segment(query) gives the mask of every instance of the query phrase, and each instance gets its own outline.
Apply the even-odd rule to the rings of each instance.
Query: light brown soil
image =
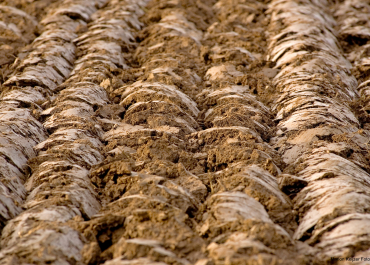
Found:
[[[17,183],[24,194],[15,198],[16,212],[8,217],[0,211],[1,240],[0,263],[9,264],[157,264],[233,265],[241,264],[334,264],[323,253],[331,246],[319,247],[326,242],[323,234],[331,231],[327,223],[350,214],[368,214],[368,209],[335,209],[319,219],[297,239],[296,235],[314,203],[321,202],[314,195],[317,181],[336,178],[341,168],[335,164],[326,171],[309,174],[304,170],[327,160],[312,160],[311,154],[332,155],[353,164],[353,193],[358,192],[357,180],[367,187],[370,179],[369,149],[366,142],[370,122],[368,96],[350,97],[340,89],[349,87],[343,75],[319,72],[297,81],[297,86],[307,82],[318,86],[313,92],[308,88],[302,92],[316,93],[296,101],[289,110],[288,98],[297,95],[275,80],[288,68],[300,69],[316,55],[313,47],[301,45],[297,48],[313,53],[294,57],[294,61],[276,66],[280,58],[270,58],[273,48],[278,45],[273,39],[288,26],[281,21],[275,21],[274,1],[230,0],[154,0],[142,1],[120,0],[99,0],[87,11],[69,9],[61,14],[69,24],[62,29],[68,33],[65,38],[60,32],[46,41],[32,42],[50,28],[64,26],[61,22],[53,22],[53,11],[72,4],[66,0],[5,1],[1,5],[15,7],[33,17],[22,18],[0,11],[0,20],[8,25],[13,24],[21,31],[19,36],[12,31],[0,31],[0,82],[2,93],[0,113],[16,113],[19,109],[31,112],[28,124],[39,126],[43,136],[33,142],[23,168],[11,151],[14,145],[21,151],[21,141],[16,145],[7,133],[20,134],[10,118],[1,142],[0,156],[7,164],[8,175],[19,171],[20,181],[14,184],[0,166],[0,179],[11,192]],[[338,103],[348,113],[353,111],[352,127],[348,129],[339,118],[329,126],[324,118],[331,115],[330,109],[322,110],[321,119],[313,118],[296,130],[282,124],[298,111]],[[354,51],[361,51],[367,41],[342,34],[337,37],[342,47],[339,54],[349,58]],[[49,56],[54,42],[69,48],[70,54],[57,53],[63,62]],[[367,67],[354,67],[353,74],[359,83],[369,78]],[[362,247],[350,246],[346,258],[368,249],[366,244]],[[332,16],[342,3],[337,3],[322,11]],[[15,91],[35,92],[35,98],[20,96]],[[0,195],[0,206],[9,197],[6,193]],[[45,54],[35,54],[39,45],[45,49]],[[49,23],[39,24],[45,17]],[[45,72],[44,80],[37,75]]]

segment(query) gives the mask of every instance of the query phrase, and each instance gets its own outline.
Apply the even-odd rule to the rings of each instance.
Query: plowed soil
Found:
[[[145,265],[328,264],[368,264],[363,258],[370,258],[370,155],[368,146],[370,137],[370,45],[370,2],[350,0],[332,3],[326,1],[250,0],[5,0],[0,3],[0,264],[66,264]]]

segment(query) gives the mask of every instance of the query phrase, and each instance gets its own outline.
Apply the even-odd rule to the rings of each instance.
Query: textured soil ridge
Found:
[[[285,0],[43,0],[32,1],[14,0],[0,3],[0,134],[0,264],[47,264],[164,265],[369,264],[365,257],[370,258],[370,157],[369,153],[370,45],[370,5],[369,1]]]

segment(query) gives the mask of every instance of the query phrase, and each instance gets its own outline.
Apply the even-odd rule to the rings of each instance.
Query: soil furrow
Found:
[[[204,257],[201,250],[204,242],[195,230],[196,223],[191,219],[207,194],[207,190],[203,183],[190,171],[196,162],[192,152],[188,148],[185,136],[201,129],[196,120],[199,111],[191,97],[195,95],[197,87],[201,80],[199,76],[200,48],[202,33],[194,24],[193,20],[202,20],[197,16],[188,18],[188,10],[193,10],[201,4],[196,1],[153,1],[148,4],[146,14],[143,19],[148,25],[136,36],[140,43],[132,59],[132,66],[139,65],[136,69],[128,69],[123,76],[130,72],[138,77],[127,80],[127,84],[113,91],[116,100],[120,100],[120,106],[124,108],[121,121],[116,123],[103,137],[107,144],[105,148],[106,158],[104,162],[91,170],[92,182],[100,188],[101,198],[106,203],[100,214],[85,224],[84,233],[95,235],[90,244],[97,242],[102,252],[100,259],[107,264],[131,264],[157,262],[165,262],[169,264],[190,264]],[[206,11],[203,6],[200,10]]]
[[[206,130],[191,134],[188,138],[194,149],[206,158],[205,174],[199,175],[210,191],[209,197],[199,213],[199,232],[207,241],[208,262],[216,264],[249,264],[257,261],[263,264],[292,264],[308,262],[301,251],[308,247],[303,244],[297,248],[291,237],[296,227],[290,199],[279,189],[292,183],[292,176],[280,174],[285,165],[268,142],[275,126],[270,109],[260,101],[270,104],[273,98],[268,92],[274,90],[270,80],[278,71],[271,68],[272,64],[264,59],[267,48],[267,37],[265,33],[269,22],[269,15],[265,13],[267,5],[262,2],[240,0],[236,1],[219,0],[214,6],[213,10],[218,20],[209,27],[203,41],[202,56],[206,65],[206,72],[203,78],[206,82],[203,91],[196,97],[202,112],[199,117]],[[265,237],[266,233],[270,235],[268,241]],[[280,179],[280,187],[277,177]]]
[[[64,264],[81,264],[84,258],[81,252],[85,238],[74,229],[79,220],[90,219],[101,207],[88,175],[90,167],[100,162],[103,158],[100,152],[102,129],[94,115],[95,110],[104,106],[109,102],[107,91],[100,85],[102,74],[115,70],[110,68],[122,67],[119,60],[121,47],[130,43],[126,36],[117,34],[128,26],[122,21],[117,25],[117,20],[111,20],[109,13],[97,18],[91,15],[104,5],[106,1],[84,2],[68,1],[44,20],[45,32],[35,41],[37,49],[27,57],[17,75],[7,81],[10,85],[14,82],[19,86],[23,83],[36,82],[42,92],[56,93],[42,107],[49,108],[39,114],[44,121],[43,126],[51,135],[46,139],[42,139],[34,148],[38,155],[28,161],[33,173],[25,185],[30,193],[22,207],[26,210],[15,218],[9,221],[2,234],[0,258],[3,264],[21,263],[44,264],[49,262]],[[24,98],[34,103],[37,94],[27,91],[38,87],[28,87],[9,91],[21,93]],[[92,20],[88,30],[77,38],[76,31]],[[92,47],[94,51],[87,54],[86,50]],[[75,63],[75,46],[77,46],[77,59]],[[60,76],[55,79],[50,78],[52,74]],[[109,36],[113,35],[114,39],[110,41]],[[75,66],[70,74],[73,62]],[[62,85],[63,79],[69,77]],[[14,100],[7,104],[15,104]],[[39,105],[37,111],[42,110]],[[86,46],[87,41],[91,44]]]
[[[350,102],[358,98],[356,80],[350,73],[351,64],[343,57],[339,43],[334,34],[335,21],[331,15],[327,1],[299,1],[272,1],[269,11],[271,18],[269,50],[269,57],[280,71],[274,78],[274,83],[280,95],[274,107],[278,112],[275,120],[279,121],[276,134],[272,141],[285,162],[290,165],[283,171],[305,180],[308,184],[293,199],[294,207],[298,214],[298,227],[294,235],[294,239],[307,242],[319,252],[316,256],[318,263],[331,262],[336,258],[350,257],[363,250],[368,248],[368,235],[365,228],[369,225],[368,205],[370,180],[368,160],[368,132],[360,129],[360,125],[349,106]]]
[[[2,187],[1,204],[1,227],[5,225],[6,221],[14,217],[21,212],[21,205],[26,195],[26,190],[24,186],[24,182],[30,173],[30,169],[27,164],[27,160],[34,158],[36,153],[33,147],[47,138],[47,133],[41,123],[40,114],[57,91],[57,87],[68,77],[75,59],[75,46],[72,42],[79,30],[86,25],[86,21],[80,18],[72,18],[79,13],[85,13],[87,21],[95,8],[92,3],[89,11],[84,3],[65,1],[50,11],[39,24],[42,28],[42,34],[33,41],[29,53],[24,58],[19,60],[14,72],[7,81],[3,84],[0,105],[2,127],[1,148],[1,183]],[[71,11],[72,6],[80,6],[81,10]]]

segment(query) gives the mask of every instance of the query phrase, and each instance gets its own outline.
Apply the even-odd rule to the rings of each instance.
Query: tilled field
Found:
[[[0,3],[0,231],[0,264],[17,264],[194,265],[370,264],[370,2],[366,0],[325,1],[320,0],[6,0]]]

